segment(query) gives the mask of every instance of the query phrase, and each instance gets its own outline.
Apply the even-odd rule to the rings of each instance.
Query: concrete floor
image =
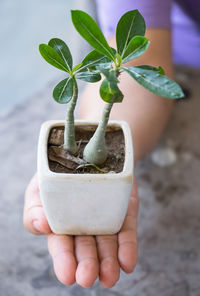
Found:
[[[39,129],[42,122],[48,119],[60,119],[64,117],[66,111],[50,99],[53,84],[42,92],[36,94],[24,103],[20,104],[6,112],[0,114],[0,136],[1,140],[0,151],[1,168],[0,181],[0,194],[1,198],[0,209],[0,228],[1,232],[0,253],[0,296],[62,296],[66,295],[79,296],[87,295],[96,296],[106,295],[141,296],[200,296],[200,184],[199,180],[200,172],[200,143],[199,136],[200,118],[199,114],[200,108],[200,72],[190,69],[179,68],[178,78],[190,92],[190,98],[176,103],[175,110],[164,135],[152,153],[137,165],[136,171],[139,187],[140,202],[139,229],[139,261],[135,272],[130,275],[121,274],[121,278],[117,285],[111,289],[105,289],[97,282],[91,289],[84,289],[76,285],[65,287],[56,280],[52,267],[52,263],[47,251],[46,241],[44,237],[37,237],[30,234],[23,228],[22,220],[23,202],[25,188],[30,178],[36,169],[36,148]]]

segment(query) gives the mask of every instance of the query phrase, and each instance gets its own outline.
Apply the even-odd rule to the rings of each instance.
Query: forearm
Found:
[[[139,85],[131,78],[126,74],[120,75],[120,82],[119,87],[124,95],[124,101],[120,104],[115,104],[111,113],[111,119],[127,120],[132,130],[135,153],[135,162],[142,157],[152,149],[160,136],[166,124],[172,109],[172,100],[160,98],[146,90]],[[150,46],[144,56],[132,61],[129,65],[149,64],[155,66],[161,65],[166,70],[166,75],[173,78],[173,73],[171,57],[170,32],[166,30],[150,29],[147,32],[147,36],[151,41]],[[98,96],[98,90],[99,84],[94,84],[88,86],[85,90],[80,108],[80,118],[100,119],[104,103]],[[113,37],[110,43],[113,47],[115,41]]]

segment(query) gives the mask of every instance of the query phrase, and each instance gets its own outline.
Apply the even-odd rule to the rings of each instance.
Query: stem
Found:
[[[75,109],[78,96],[78,89],[77,84],[75,78],[74,81],[74,91],[73,96],[70,102],[66,117],[64,135],[64,142],[63,149],[68,151],[69,152],[74,155],[75,154],[77,153],[78,149],[75,139],[75,135],[74,118],[74,111]]]
[[[96,130],[93,136],[90,140],[89,142],[86,146],[84,150],[83,157],[87,162],[97,165],[101,164],[106,160],[108,152],[107,151],[105,141],[105,137],[106,129],[109,118],[110,113],[113,105],[113,103],[107,103],[104,108],[103,112],[102,117]]]

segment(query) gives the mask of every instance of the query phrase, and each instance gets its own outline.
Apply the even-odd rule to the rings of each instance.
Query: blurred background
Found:
[[[117,285],[111,289],[104,289],[97,281],[91,289],[84,289],[76,285],[65,287],[58,282],[54,274],[51,260],[47,250],[45,237],[37,237],[30,234],[24,229],[22,220],[23,212],[24,192],[29,181],[36,170],[37,148],[38,135],[42,122],[51,119],[61,119],[65,117],[66,108],[56,103],[52,98],[52,90],[62,76],[62,72],[47,64],[40,56],[38,49],[39,43],[47,43],[52,37],[58,37],[66,41],[73,52],[75,62],[79,62],[89,49],[71,26],[70,9],[82,9],[96,17],[95,0],[0,0],[0,158],[0,277],[0,296],[62,296],[67,295],[82,296],[86,295],[97,296],[105,295],[142,296],[200,296],[200,283],[199,279],[200,271],[200,204],[199,200],[200,184],[199,180],[200,170],[199,135],[200,119],[199,115],[200,105],[199,95],[200,91],[200,72],[191,68],[181,67],[177,68],[177,80],[188,89],[189,98],[181,101],[176,104],[172,117],[163,136],[153,152],[140,162],[135,169],[139,187],[140,203],[140,211],[138,227],[139,247],[139,257],[138,264],[134,273],[130,275],[121,274],[121,278]]]
[[[0,26],[1,30],[0,35],[1,53],[0,62],[1,66],[0,71],[1,91],[0,110],[4,110],[26,98],[30,97],[34,93],[41,90],[50,81],[59,76],[60,70],[56,71],[52,66],[48,67],[45,62],[40,56],[38,49],[39,43],[47,43],[52,38],[57,37],[65,40],[73,53],[75,62],[80,62],[82,56],[86,53],[87,49],[82,46],[80,51],[80,42],[81,38],[74,29],[71,22],[70,10],[78,8],[87,11],[94,16],[95,12],[94,5],[96,1],[86,0],[60,0],[56,1],[52,0],[26,0],[21,0],[17,1],[9,0],[0,0]]]

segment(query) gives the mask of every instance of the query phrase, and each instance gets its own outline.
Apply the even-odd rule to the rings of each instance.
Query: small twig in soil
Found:
[[[88,140],[84,140],[80,139],[81,140],[77,141],[78,149],[78,153],[77,157],[80,157],[81,153],[81,144],[87,144],[88,142]]]
[[[82,139],[79,140],[81,141],[77,141],[78,147],[78,151],[80,151],[80,147],[82,143]]]
[[[62,165],[70,169],[76,169],[77,165],[82,165],[86,164],[86,161],[78,157],[76,157],[72,155],[67,151],[62,149],[62,147],[52,146],[49,149],[49,159]]]
[[[82,164],[77,167],[76,170],[80,169],[84,168],[83,169],[88,167],[92,167],[96,169],[98,171],[102,173],[107,173],[109,172],[105,170],[100,168],[94,164],[84,163],[86,164]]]

